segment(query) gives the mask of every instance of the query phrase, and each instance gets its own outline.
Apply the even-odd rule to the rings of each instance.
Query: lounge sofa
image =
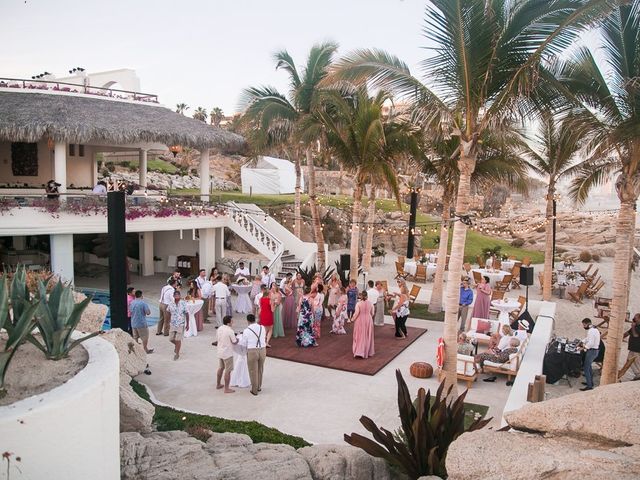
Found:
[[[468,332],[466,332],[468,338],[476,339],[478,343],[482,343],[484,344],[489,343],[490,337],[491,334],[497,332],[500,327],[500,323],[498,320],[484,319],[473,317],[471,320],[470,328]],[[491,327],[489,333],[483,333],[477,332],[478,321],[485,321],[490,323]]]
[[[511,354],[508,361],[504,363],[500,363],[488,361],[484,362],[483,372],[486,372],[500,374],[506,374],[509,380],[516,376],[529,342],[530,336],[528,336],[526,340],[520,344],[517,353]]]

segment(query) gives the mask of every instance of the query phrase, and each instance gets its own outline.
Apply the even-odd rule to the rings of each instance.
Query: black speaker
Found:
[[[534,268],[529,266],[521,266],[520,271],[520,284],[524,286],[532,286],[534,283]]]
[[[117,190],[117,192],[108,192],[107,197],[108,221],[109,269],[110,310],[111,328],[120,328],[125,331],[127,330],[127,312],[126,293],[127,283],[126,270],[127,266],[126,251],[125,193]]]
[[[341,254],[340,257],[340,266],[341,270],[345,271],[350,269],[350,254]]]

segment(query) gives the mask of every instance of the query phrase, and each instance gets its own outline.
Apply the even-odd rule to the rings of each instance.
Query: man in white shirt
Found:
[[[197,276],[195,280],[196,284],[200,290],[203,302],[202,308],[201,309],[203,321],[204,322],[208,323],[209,299],[211,295],[211,289],[207,288],[205,293],[205,288],[209,282],[206,277],[206,270],[200,268],[198,278]]]
[[[257,396],[261,390],[264,364],[266,357],[266,333],[265,328],[255,323],[255,316],[248,313],[247,318],[248,327],[242,332],[242,343],[247,345],[247,361],[251,385],[251,393]]]
[[[248,278],[250,276],[250,272],[248,268],[246,268],[244,262],[240,262],[237,269],[235,271],[234,275],[236,279],[236,282],[238,277]]]
[[[593,384],[592,363],[598,356],[600,344],[600,332],[591,322],[590,318],[584,318],[582,321],[583,328],[587,331],[587,335],[583,342],[585,352],[584,365],[583,364],[585,380],[584,385],[586,386],[580,389],[581,391],[592,390],[593,388]]]
[[[163,287],[160,293],[159,304],[159,319],[158,321],[156,335],[160,335],[169,336],[170,322],[170,314],[167,310],[167,306],[174,301],[173,294],[174,296],[176,281],[171,278],[167,285]]]
[[[375,308],[377,301],[379,297],[379,293],[378,290],[374,287],[374,283],[371,279],[368,282],[368,287],[367,292],[368,300],[372,305]]]
[[[214,309],[216,317],[216,329],[222,325],[222,320],[226,313],[227,301],[227,297],[230,297],[230,292],[226,284],[221,281],[223,277],[218,276],[215,283],[212,288],[213,296],[214,294],[215,300]]]
[[[528,321],[523,319],[518,321],[518,329],[514,332],[514,336],[520,340],[521,344],[528,338],[529,323]]]
[[[219,366],[217,372],[217,383],[216,388],[220,389],[224,388],[224,393],[234,393],[235,390],[229,389],[231,373],[233,369],[233,345],[239,343],[232,328],[232,316],[225,316],[223,319],[223,325],[218,328],[217,335],[217,349],[219,361]],[[224,386],[221,382],[224,372]]]
[[[292,278],[292,273],[288,272],[285,277],[281,280],[279,285],[279,289],[284,293],[284,288],[288,280],[289,282]]]
[[[262,278],[262,284],[267,286],[268,289],[270,289],[273,282],[275,282],[275,276],[269,271],[269,267],[265,266],[263,267]]]

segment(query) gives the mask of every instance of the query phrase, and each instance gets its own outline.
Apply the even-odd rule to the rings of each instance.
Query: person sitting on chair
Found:
[[[470,342],[466,334],[467,333],[459,333],[458,337],[457,348],[457,353],[464,355],[473,355],[474,350],[474,346]]]
[[[512,336],[509,343],[509,347],[503,350],[495,350],[495,353],[485,352],[474,356],[474,360],[480,367],[484,367],[484,362],[489,361],[495,363],[505,363],[509,361],[510,355],[516,353],[520,344],[520,340]]]

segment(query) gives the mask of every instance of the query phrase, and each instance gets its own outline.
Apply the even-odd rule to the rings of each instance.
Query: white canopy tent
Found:
[[[296,179],[295,166],[291,161],[265,156],[261,156],[256,159],[246,164],[241,167],[241,180],[243,193],[265,194],[282,194],[295,193],[295,187]],[[301,189],[304,190],[304,177],[301,177]]]

